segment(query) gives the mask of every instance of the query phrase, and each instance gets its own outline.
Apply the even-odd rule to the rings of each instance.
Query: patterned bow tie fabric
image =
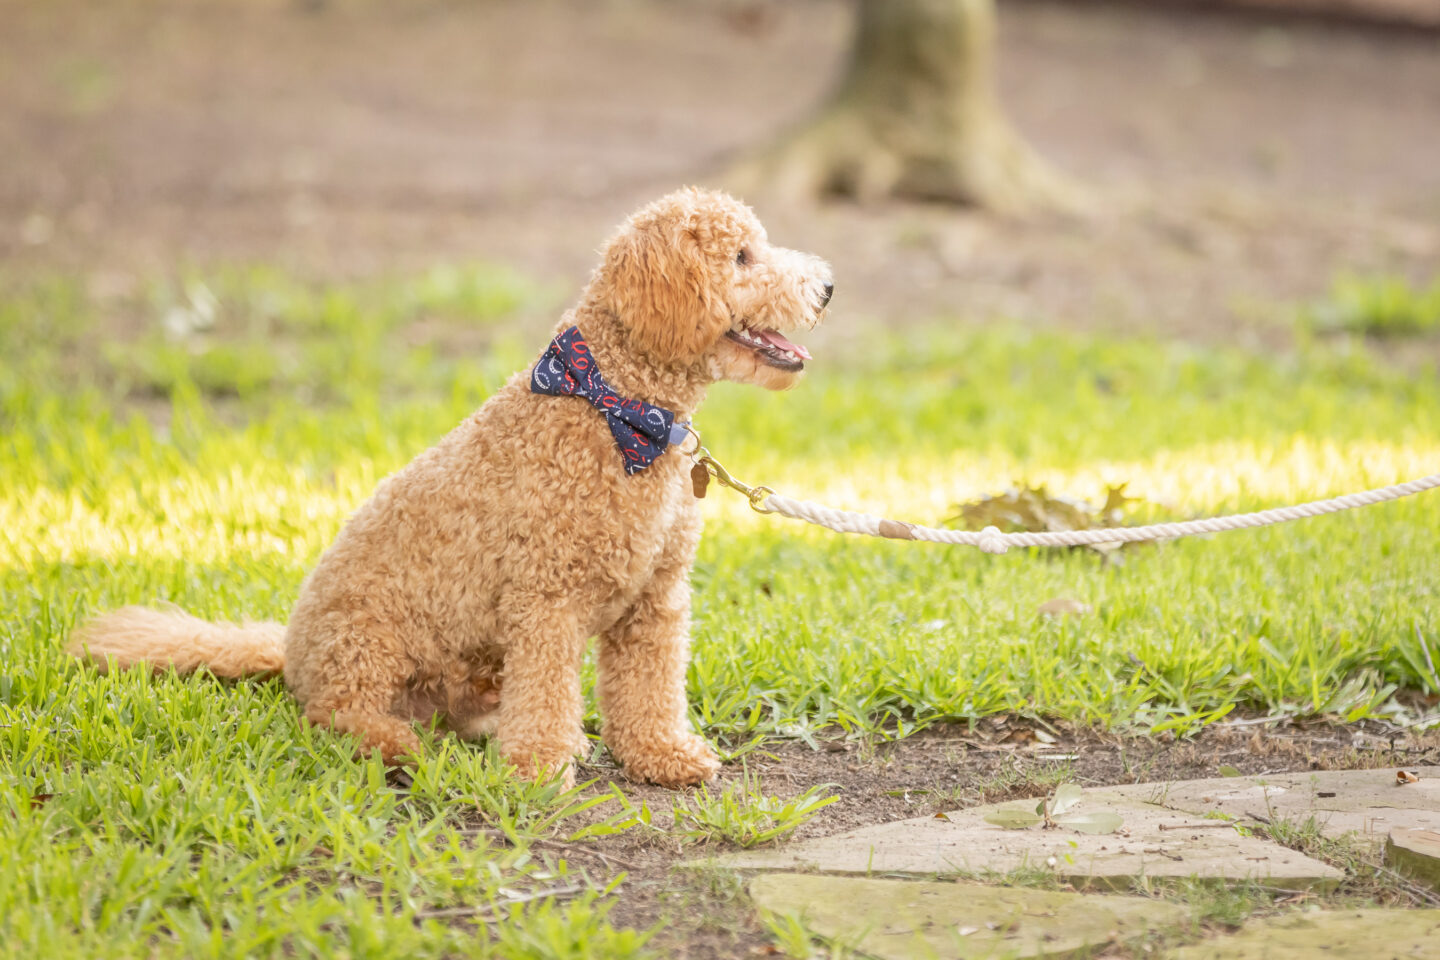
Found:
[[[626,473],[632,475],[646,468],[673,443],[678,443],[685,435],[684,427],[676,423],[672,411],[641,401],[622,397],[604,381],[586,342],[577,327],[572,326],[554,338],[532,370],[531,391],[538,394],[584,397],[604,416],[623,457]]]

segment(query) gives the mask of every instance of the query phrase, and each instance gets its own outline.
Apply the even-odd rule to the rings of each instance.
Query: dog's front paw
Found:
[[[688,734],[679,739],[642,750],[633,749],[623,758],[625,773],[632,778],[671,788],[696,784],[713,779],[720,767],[720,760],[701,737]]]

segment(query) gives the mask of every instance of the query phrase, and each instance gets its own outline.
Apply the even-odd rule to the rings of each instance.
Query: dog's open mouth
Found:
[[[726,336],[733,341],[755,352],[767,364],[786,371],[798,371],[803,369],[805,360],[812,359],[809,351],[803,346],[792,342],[774,329],[753,330],[743,327],[727,331]]]

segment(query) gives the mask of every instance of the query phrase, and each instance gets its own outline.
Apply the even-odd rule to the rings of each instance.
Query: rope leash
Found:
[[[691,429],[697,446],[689,455],[697,470],[746,496],[756,513],[777,514],[841,532],[894,539],[974,546],[989,554],[1003,554],[1011,547],[1058,547],[1172,539],[1190,535],[1261,527],[1391,501],[1440,487],[1440,474],[1433,474],[1413,481],[1297,505],[1219,517],[1132,527],[1069,531],[1004,533],[992,525],[977,532],[928,527],[856,512],[835,509],[814,502],[786,497],[763,485],[751,486],[737,479],[700,444],[700,436]],[[702,497],[704,484],[696,480],[696,495]]]

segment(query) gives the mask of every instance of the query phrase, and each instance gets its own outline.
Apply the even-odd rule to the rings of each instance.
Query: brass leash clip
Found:
[[[774,512],[764,506],[766,499],[774,493],[773,489],[763,485],[751,486],[736,478],[703,446],[700,435],[687,423],[684,429],[695,438],[696,447],[687,454],[695,465],[704,469],[709,476],[715,478],[720,484],[731,488],[745,495],[752,509],[761,514]],[[696,473],[692,471],[692,481],[697,498],[703,497],[705,484],[700,481]]]

